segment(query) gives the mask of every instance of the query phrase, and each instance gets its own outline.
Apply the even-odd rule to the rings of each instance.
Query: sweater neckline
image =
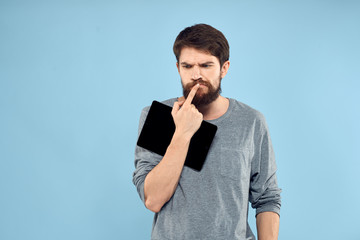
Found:
[[[234,99],[230,98],[226,98],[229,100],[229,105],[227,110],[223,115],[218,118],[211,120],[203,120],[205,121],[213,124],[217,124],[224,120],[225,119],[231,114],[234,104]]]

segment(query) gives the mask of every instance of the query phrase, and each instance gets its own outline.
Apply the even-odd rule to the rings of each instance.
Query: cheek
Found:
[[[188,73],[182,71],[182,72],[179,73],[181,79],[183,79],[183,81],[189,81],[190,78]]]
[[[221,76],[221,75],[220,71],[215,71],[211,73],[210,73],[205,76],[206,77],[206,81],[207,80],[214,86],[218,84],[218,81]]]
[[[214,69],[210,71],[205,71],[203,75],[205,76],[209,79],[214,80],[218,78],[221,74],[221,73],[217,68],[216,70]]]

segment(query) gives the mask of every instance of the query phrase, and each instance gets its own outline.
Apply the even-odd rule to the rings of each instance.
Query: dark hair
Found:
[[[205,24],[196,24],[181,31],[174,42],[173,51],[175,55],[178,63],[181,51],[185,47],[192,47],[199,50],[202,50],[218,58],[221,67],[225,61],[229,60],[229,45],[227,40],[223,34],[218,30],[209,25]]]

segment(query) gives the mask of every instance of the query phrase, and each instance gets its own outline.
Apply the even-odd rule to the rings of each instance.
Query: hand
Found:
[[[180,100],[174,103],[172,111],[172,115],[176,128],[175,132],[186,137],[191,138],[196,132],[199,128],[203,119],[203,115],[199,112],[195,106],[191,103],[200,85],[198,84],[193,87],[188,96],[186,100]]]

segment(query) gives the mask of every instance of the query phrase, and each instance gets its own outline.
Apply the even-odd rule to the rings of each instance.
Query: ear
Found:
[[[179,74],[180,72],[179,63],[177,62],[176,61],[176,66],[178,70]]]
[[[224,62],[223,66],[221,68],[221,78],[224,78],[228,71],[230,65],[230,61],[229,60],[225,62]]]

